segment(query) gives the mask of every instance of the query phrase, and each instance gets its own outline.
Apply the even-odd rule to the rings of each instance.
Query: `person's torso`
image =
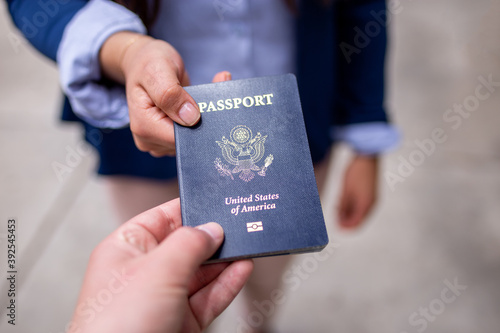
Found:
[[[291,73],[295,73],[295,42],[293,14],[282,0],[249,0],[225,1],[185,0],[181,1],[171,0],[161,1],[159,15],[151,30],[151,36],[167,41],[178,50],[183,59],[191,80],[191,84],[210,83],[215,73],[225,70],[230,71],[234,79]]]

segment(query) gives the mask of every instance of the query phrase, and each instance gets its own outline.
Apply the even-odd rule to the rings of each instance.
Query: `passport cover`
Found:
[[[220,249],[209,261],[220,261],[254,257],[318,251],[327,245],[328,239],[307,140],[296,80],[293,74],[247,79],[193,86],[185,88],[198,104],[201,114],[201,121],[193,127],[184,127],[175,123],[176,155],[183,225],[194,226],[213,221],[219,223],[225,231],[225,239]]]

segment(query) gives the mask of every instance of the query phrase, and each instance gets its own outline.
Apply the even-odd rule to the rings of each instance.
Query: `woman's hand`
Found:
[[[197,123],[200,118],[198,106],[190,95],[182,87],[189,84],[189,78],[180,55],[171,45],[166,42],[133,32],[122,31],[114,34],[107,39],[100,50],[100,62],[103,73],[108,77],[126,85],[126,91],[130,120],[130,127],[137,147],[142,151],[148,152],[154,156],[174,155],[175,151],[173,122],[186,126],[191,126]]]
[[[366,156],[358,155],[352,160],[345,173],[343,187],[340,199],[339,212],[339,223],[341,227],[348,229],[354,229],[360,226],[374,205],[377,198],[378,160],[378,156]]]

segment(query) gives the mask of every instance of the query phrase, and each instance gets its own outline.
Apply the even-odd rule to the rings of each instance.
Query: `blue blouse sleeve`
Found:
[[[44,0],[40,1],[32,0],[7,0],[9,10],[14,23],[25,37],[36,49],[46,56],[55,61],[59,45],[62,38],[65,27],[77,12],[87,4],[88,0],[71,0],[64,3],[54,0]]]
[[[66,28],[58,49],[57,58],[61,87],[71,103],[73,112],[81,119],[93,126],[104,128],[120,128],[129,125],[129,116],[124,86],[103,81],[102,72],[99,60],[99,51],[108,37],[119,31],[132,31],[145,34],[146,29],[139,17],[124,7],[114,2],[107,0],[91,0],[71,21]]]
[[[385,57],[387,41],[387,35],[386,31],[387,19],[386,5],[384,0],[352,0],[348,1],[337,1],[335,13],[337,25],[336,32],[337,46],[336,50],[338,93],[335,103],[337,111],[335,124],[340,125],[370,122],[387,122],[387,117],[384,107],[384,87]]]

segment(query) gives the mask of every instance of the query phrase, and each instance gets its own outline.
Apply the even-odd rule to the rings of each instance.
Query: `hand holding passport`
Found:
[[[175,124],[176,151],[183,225],[195,226],[212,221],[219,223],[225,230],[225,241],[210,261],[222,261],[274,255],[318,251],[327,246],[328,240],[309,150],[295,76],[287,75],[231,81],[195,86],[185,88],[198,104],[202,119],[193,128]]]

